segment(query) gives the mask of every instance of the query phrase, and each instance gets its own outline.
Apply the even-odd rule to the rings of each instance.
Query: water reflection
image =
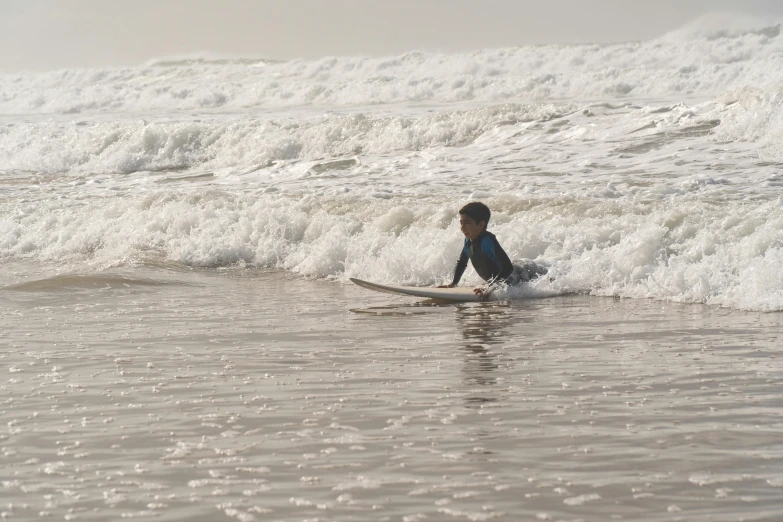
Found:
[[[391,305],[373,306],[349,309],[354,314],[389,317],[429,316],[423,318],[430,324],[434,314],[444,317],[440,314],[453,315],[455,319],[456,332],[460,334],[462,342],[453,348],[460,354],[462,362],[462,385],[467,394],[465,401],[470,407],[479,407],[484,404],[499,401],[501,390],[507,386],[502,381],[502,377],[519,355],[519,324],[533,321],[532,314],[527,312],[527,306],[522,307],[504,302],[482,303],[458,303],[436,300],[423,300],[409,303],[395,303]]]
[[[499,400],[495,389],[499,380],[499,369],[503,363],[504,355],[499,348],[509,340],[509,329],[513,322],[512,309],[506,304],[483,304],[478,306],[462,306],[457,308],[455,315],[457,326],[462,335],[463,343],[461,350],[464,356],[463,375],[463,384],[471,389],[465,400],[469,406],[474,407]]]
[[[391,305],[371,306],[360,308],[352,308],[348,310],[352,313],[359,314],[365,314],[379,316],[400,316],[421,315],[426,314],[431,312],[433,308],[450,308],[456,306],[453,302],[433,299],[428,299],[409,303],[396,303]]]

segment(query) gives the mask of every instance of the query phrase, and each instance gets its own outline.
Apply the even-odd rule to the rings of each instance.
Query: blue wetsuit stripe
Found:
[[[482,241],[481,245],[482,247],[482,251],[494,262],[498,269],[502,268],[502,265],[498,259],[495,250],[495,245],[493,240],[490,236],[485,236]]]

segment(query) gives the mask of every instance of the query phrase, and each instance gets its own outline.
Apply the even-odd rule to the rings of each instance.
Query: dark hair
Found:
[[[487,225],[491,215],[490,209],[484,204],[480,202],[470,202],[464,206],[459,210],[459,214],[464,214],[472,218],[477,223],[484,221]]]

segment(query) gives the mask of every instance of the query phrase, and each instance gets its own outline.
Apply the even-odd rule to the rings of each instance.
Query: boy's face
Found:
[[[486,222],[484,221],[477,222],[471,217],[465,214],[460,214],[460,229],[467,239],[473,241],[486,229]]]

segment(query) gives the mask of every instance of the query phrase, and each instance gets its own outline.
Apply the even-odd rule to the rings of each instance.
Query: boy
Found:
[[[489,208],[481,202],[470,202],[459,210],[460,222],[460,228],[465,237],[464,244],[451,284],[442,286],[448,288],[456,286],[459,282],[467,266],[468,259],[480,277],[491,284],[498,282],[504,282],[509,285],[514,285],[525,282],[547,273],[545,268],[530,262],[522,266],[514,266],[494,235],[486,230],[491,213]],[[493,289],[477,288],[473,292],[484,298],[488,297]]]

